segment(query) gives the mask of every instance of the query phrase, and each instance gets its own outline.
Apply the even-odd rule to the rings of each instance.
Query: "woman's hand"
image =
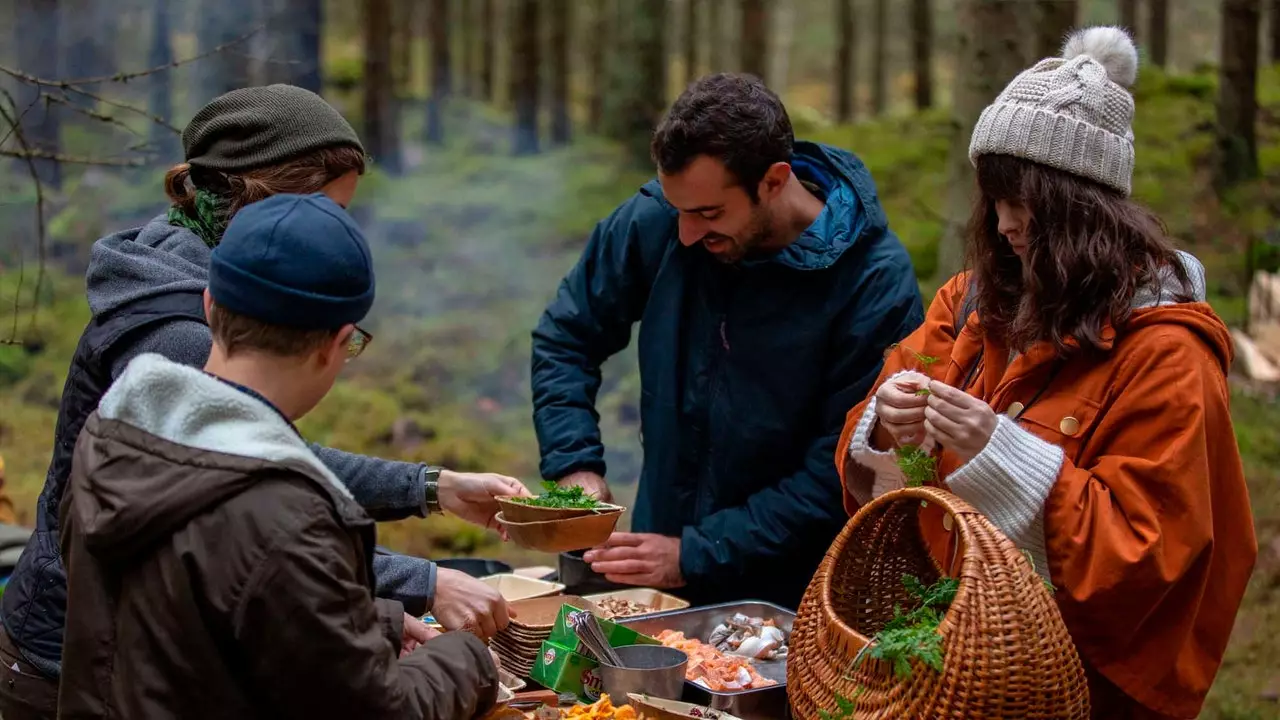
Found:
[[[927,398],[924,425],[927,432],[942,446],[967,462],[983,450],[987,445],[998,424],[997,415],[987,403],[964,392],[938,381],[932,381],[927,385],[930,392]]]
[[[918,444],[924,440],[926,431],[925,422],[928,399],[917,393],[931,382],[929,377],[921,373],[910,371],[892,377],[884,382],[876,392],[876,413],[880,426],[898,447],[910,444]],[[887,450],[891,448],[877,446],[877,450]]]
[[[405,612],[403,623],[401,658],[406,656],[434,637],[438,637],[441,633],[428,625],[421,620]]]

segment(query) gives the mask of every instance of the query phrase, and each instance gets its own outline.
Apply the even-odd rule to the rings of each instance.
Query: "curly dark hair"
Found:
[[[1133,298],[1139,289],[1158,283],[1171,272],[1181,289],[1173,298],[1180,303],[1195,300],[1192,282],[1169,239],[1163,222],[1151,211],[1108,187],[1057,169],[1007,155],[983,155],[977,161],[978,194],[967,229],[966,261],[977,283],[977,309],[984,332],[1003,339],[1010,348],[1024,350],[1040,340],[1051,343],[1061,355],[1101,348],[1106,324],[1120,329],[1130,316]],[[1025,265],[999,233],[995,204],[998,199],[1023,205],[1031,214]]]
[[[718,73],[703,77],[690,85],[667,111],[654,133],[651,144],[651,156],[662,173],[671,174],[680,172],[701,154],[720,160],[754,201],[758,200],[757,188],[769,167],[778,162],[788,162],[793,154],[794,134],[790,119],[779,97],[754,75]]]

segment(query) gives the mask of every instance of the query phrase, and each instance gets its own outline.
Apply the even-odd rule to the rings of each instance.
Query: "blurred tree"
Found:
[[[707,22],[707,28],[706,35],[708,47],[708,70],[713,73],[726,70],[725,64],[724,19],[722,12],[722,3],[726,0],[703,0],[706,6]]]
[[[1221,63],[1219,77],[1217,164],[1215,168],[1214,185],[1220,191],[1258,175],[1256,134],[1258,53],[1260,14],[1260,0],[1221,0],[1222,20],[1220,40]]]
[[[1149,36],[1148,44],[1151,63],[1164,68],[1167,63],[1167,53],[1169,34],[1169,8],[1168,0],[1150,0],[1147,32]]]
[[[754,75],[762,80],[766,78],[766,69],[768,58],[768,31],[767,14],[764,0],[741,0],[740,68],[742,72]]]
[[[857,28],[854,17],[853,0],[835,0],[837,30],[838,34],[835,71],[833,75],[836,83],[836,117],[838,122],[847,123],[853,120],[856,110],[857,55],[856,51],[857,35]]]
[[[917,109],[923,110],[933,106],[933,84],[932,61],[933,31],[932,23],[933,13],[930,0],[913,0],[912,24],[913,54],[915,77],[915,103]]]
[[[495,5],[498,0],[479,0],[482,5],[481,23],[480,60],[479,80],[481,97],[488,102],[493,103],[496,99],[495,87],[496,39],[497,30]]]
[[[587,125],[591,132],[600,133],[607,77],[606,56],[612,30],[609,22],[611,13],[609,6],[612,0],[599,0],[591,3],[586,41],[587,62],[589,77],[589,85],[587,103]]]
[[[413,75],[412,66],[414,34],[414,24],[417,14],[417,0],[393,0],[392,6],[393,18],[392,36],[388,39],[392,44],[394,86],[397,92],[397,96],[402,97],[409,94]]]
[[[1136,40],[1139,36],[1138,19],[1138,0],[1118,0],[1119,25],[1127,29]]]
[[[230,43],[252,32],[260,21],[256,3],[252,0],[199,0],[196,28],[198,52],[210,53],[220,46]],[[199,90],[192,97],[196,107],[200,107],[219,95],[251,84],[253,76],[253,60],[245,45],[236,45],[202,60],[196,64]]]
[[[151,0],[151,41],[147,63],[150,68],[169,64],[175,61],[172,43],[171,12],[169,0]],[[153,116],[169,120],[173,118],[171,72],[156,72],[147,77],[148,95],[148,110]],[[178,136],[160,125],[152,123],[150,127],[150,145],[161,163],[176,162],[181,156]]]
[[[887,36],[888,0],[875,0],[872,60],[872,111],[875,116],[883,115],[887,109],[886,77],[888,72],[887,65]]]
[[[15,0],[12,46],[17,48],[17,62],[20,69],[28,74],[47,79],[62,77],[59,62],[59,14],[57,0]],[[16,89],[15,99],[19,104],[17,113],[25,113],[21,121],[22,131],[32,150],[39,150],[55,153],[60,149],[60,119],[56,105],[41,101],[41,87],[21,82]],[[36,173],[41,183],[53,188],[61,188],[62,174],[60,165],[52,159],[34,159]],[[26,160],[18,161],[22,174],[28,173]]]
[[[399,142],[399,126],[392,63],[390,38],[393,30],[392,0],[364,0],[364,58],[363,93],[364,141],[369,153],[383,170],[392,175],[399,174],[402,170]]]
[[[569,48],[571,40],[571,35],[569,30],[572,26],[572,3],[568,0],[552,0],[549,9],[552,13],[550,42],[551,100],[551,142],[555,145],[569,144],[571,132],[570,107],[569,98],[570,88]]]
[[[323,68],[322,45],[324,14],[324,0],[286,0],[288,8],[285,18],[296,35],[296,47],[287,82],[299,86],[320,94],[323,88]]]
[[[1280,62],[1280,0],[1272,0],[1269,14],[1270,44],[1271,62],[1276,63]]]
[[[1029,25],[1025,15],[1030,6],[1019,0],[961,0],[958,4],[957,59],[953,95],[953,134],[948,159],[947,226],[939,246],[939,274],[945,278],[959,271],[963,265],[964,231],[972,209],[975,185],[974,170],[968,157],[968,149],[974,126],[981,112],[1016,74],[1024,69],[1033,41],[1022,29]]]
[[[780,96],[786,92],[789,77],[790,61],[795,28],[795,0],[772,0],[767,5],[769,42],[767,81],[770,88]]]
[[[426,140],[429,144],[442,144],[444,140],[443,118],[444,106],[452,90],[451,50],[449,43],[449,13],[450,9],[448,0],[431,0],[427,17],[427,28],[430,63],[430,84],[427,105]]]
[[[475,3],[467,0],[460,0],[454,16],[454,22],[460,41],[460,81],[459,85],[461,93],[464,97],[472,97],[475,92],[476,80],[475,57],[476,53],[477,27],[475,23],[474,12]]]
[[[610,78],[605,98],[603,127],[605,135],[623,141],[638,166],[650,166],[649,141],[653,130],[666,108],[667,70],[665,47],[666,0],[624,0],[619,5],[622,15],[614,25],[613,46],[618,49],[608,63]]]
[[[686,84],[692,83],[698,76],[698,62],[697,58],[699,33],[698,28],[698,0],[684,0],[685,6],[685,11],[683,29],[683,41],[684,63]]]
[[[1037,10],[1036,22],[1037,38],[1035,60],[1058,56],[1068,34],[1077,23],[1078,11],[1078,0],[1040,0]]]
[[[515,8],[514,24],[510,32],[512,47],[510,56],[511,66],[511,95],[514,106],[514,153],[518,155],[536,154],[539,150],[539,72],[540,66],[539,35],[539,0],[513,0]]]
[[[122,10],[110,3],[61,2],[58,8],[62,16],[58,21],[60,47],[66,49],[61,65],[63,74],[72,78],[113,75],[117,71],[116,46]],[[86,105],[93,106],[93,101],[86,101]],[[91,122],[90,118],[79,116]],[[56,51],[56,46],[48,49]]]

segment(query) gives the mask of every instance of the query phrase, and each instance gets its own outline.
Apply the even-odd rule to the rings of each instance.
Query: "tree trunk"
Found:
[[[62,62],[62,71],[67,79],[111,75],[117,71],[116,48],[122,10],[109,4],[74,2],[59,2],[59,41],[65,50]],[[95,103],[91,99],[73,97],[73,100],[92,107]],[[57,48],[50,47],[49,51],[58,52]]]
[[[497,27],[495,19],[496,13],[495,6],[496,0],[479,0],[482,4],[480,54],[480,86],[481,94],[484,100],[491,103],[495,101],[496,97],[495,88],[496,38]]]
[[[1078,5],[1077,0],[1040,0],[1036,21],[1037,40],[1035,60],[1058,56],[1067,36],[1077,23]]]
[[[944,278],[958,272],[964,264],[964,230],[972,210],[975,186],[974,170],[968,158],[968,149],[974,126],[981,112],[1016,74],[1025,68],[1025,59],[1030,53],[1030,39],[1022,30],[1026,5],[1019,0],[961,0],[958,5],[957,59],[952,113],[954,131],[948,161],[947,227],[939,247],[938,274]]]
[[[587,125],[592,133],[601,133],[601,126],[607,75],[606,66],[606,50],[610,45],[610,29],[607,2],[603,1],[591,4],[590,24],[587,39],[587,61],[589,76],[589,87],[587,103]]]
[[[1218,159],[1215,175],[1215,187],[1224,190],[1239,182],[1256,177],[1258,173],[1256,138],[1258,47],[1260,8],[1260,0],[1222,0],[1222,21],[1220,43],[1222,61],[1219,76],[1218,125]]]
[[[570,83],[569,46],[571,41],[572,13],[572,3],[568,0],[553,0],[549,8],[553,14],[550,40],[551,80],[551,140],[554,145],[564,145],[570,143],[571,125],[569,105]]]
[[[292,83],[318,94],[323,90],[323,70],[322,47],[324,8],[324,0],[293,0],[294,9],[289,18],[294,27],[298,37],[299,52],[297,68],[292,74]]]
[[[1270,52],[1271,62],[1276,63],[1280,62],[1280,0],[1272,0],[1270,11],[1269,26],[1271,42]]]
[[[57,78],[61,76],[58,53],[59,23],[58,3],[54,0],[16,0],[13,44],[17,49],[17,65],[25,72],[43,78]],[[60,120],[57,106],[40,101],[41,89],[21,82],[15,97],[19,105],[15,110],[20,114],[29,107],[20,123],[26,140],[33,150],[60,152]],[[57,161],[37,158],[34,163],[39,182],[53,188],[60,188],[62,183],[61,167]],[[16,171],[25,178],[30,170],[25,160],[19,160]],[[8,134],[9,128],[0,126],[0,134]]]
[[[515,120],[513,143],[515,155],[536,154],[539,150],[538,118],[540,61],[539,42],[539,0],[515,0],[515,26],[511,29],[512,41],[511,64],[511,96],[513,100]]]
[[[416,0],[394,0],[393,5],[394,20],[393,35],[387,40],[392,41],[394,85],[398,96],[407,95],[412,81],[412,63],[414,34],[413,25],[416,14]]]
[[[741,26],[740,63],[742,72],[753,75],[762,80],[766,77],[766,71],[768,56],[768,31],[767,14],[764,0],[741,0]]]
[[[1167,63],[1167,51],[1169,35],[1169,13],[1168,0],[1150,0],[1148,32],[1150,36],[1148,45],[1151,62],[1160,67],[1165,67]]]
[[[708,70],[713,73],[725,71],[725,44],[724,19],[722,11],[722,4],[725,0],[704,0],[707,7],[707,31],[706,35],[708,39]]]
[[[933,39],[932,17],[933,13],[930,0],[914,0],[912,17],[913,51],[915,74],[915,103],[918,110],[923,110],[933,107],[932,45]]]
[[[430,144],[442,144],[444,140],[444,107],[452,88],[451,49],[449,43],[449,0],[431,0],[427,20],[430,63],[430,84],[427,105],[426,142]]]
[[[774,0],[770,3],[772,15],[769,25],[774,29],[770,46],[768,76],[768,85],[776,94],[781,95],[786,92],[789,78],[789,65],[795,25],[795,0]]]
[[[364,141],[375,162],[389,174],[398,175],[402,170],[399,143],[398,115],[396,108],[391,44],[387,40],[392,36],[393,16],[392,0],[365,0],[364,35]]]
[[[1129,31],[1131,35],[1135,40],[1139,37],[1138,8],[1138,0],[1118,0],[1119,21],[1119,25]]]
[[[699,35],[698,30],[698,0],[684,0],[684,7],[683,58],[686,84],[691,84],[698,76],[697,48]]]
[[[835,0],[838,38],[837,43],[836,66],[834,74],[836,81],[836,118],[839,123],[848,123],[854,119],[856,108],[856,27],[854,16],[853,0]]]
[[[887,34],[888,0],[876,0],[873,37],[872,98],[873,113],[877,116],[883,115],[887,109],[886,77],[887,73],[887,52],[886,48]]]
[[[202,0],[198,8],[197,29],[198,50],[202,53],[213,52],[215,48],[237,40],[250,32],[258,21],[255,3],[250,0]],[[253,59],[242,43],[225,51],[216,53],[195,64],[200,74],[199,89],[195,98],[197,106],[202,106],[219,95],[251,84],[253,75],[252,69]]]
[[[620,140],[629,150],[638,166],[650,166],[649,143],[653,129],[660,120],[666,105],[666,61],[665,46],[666,0],[624,0],[622,17],[615,25],[613,44],[620,49],[609,63],[610,80],[605,100],[603,128],[607,136]]]
[[[175,60],[172,42],[171,11],[169,0],[152,0],[152,16],[151,41],[147,63],[148,67],[157,67],[171,63]],[[159,72],[148,76],[148,111],[154,116],[172,121],[173,113],[171,83],[172,72]],[[152,122],[149,131],[150,143],[159,160],[163,163],[179,162],[180,156],[179,137],[168,129]]]

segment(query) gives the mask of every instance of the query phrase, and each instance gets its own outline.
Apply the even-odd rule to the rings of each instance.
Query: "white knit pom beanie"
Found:
[[[1090,27],[1073,33],[1063,46],[1062,57],[1045,59],[1018,75],[981,115],[972,134],[969,156],[974,165],[980,155],[990,154],[1013,155],[1088,178],[1130,195],[1134,159],[1132,125],[1134,102],[1129,90],[1137,78],[1138,54],[1130,36],[1119,27]]]

